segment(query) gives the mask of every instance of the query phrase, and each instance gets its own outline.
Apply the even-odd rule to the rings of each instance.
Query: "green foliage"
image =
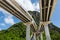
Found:
[[[60,40],[60,33],[54,30],[51,30],[50,32],[52,40]]]
[[[0,40],[27,40],[25,39],[26,35],[26,32],[25,34],[26,30],[26,26],[21,22],[16,24],[15,24],[8,29],[4,31],[1,31],[0,34]]]

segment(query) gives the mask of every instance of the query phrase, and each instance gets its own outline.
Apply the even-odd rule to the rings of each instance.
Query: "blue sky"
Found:
[[[0,30],[4,30],[7,29],[14,24],[20,22],[22,20],[20,20],[14,16],[12,16],[12,15],[1,8],[0,9]],[[39,11],[39,5],[38,0],[18,0],[17,2],[23,6],[27,11],[30,10],[35,11]],[[57,3],[55,9],[51,18],[51,20],[53,23],[55,25],[59,27],[60,27],[60,0],[57,0]]]
[[[54,11],[52,16],[51,21],[52,21],[54,25],[58,26],[60,29],[60,0],[57,0],[57,3]]]

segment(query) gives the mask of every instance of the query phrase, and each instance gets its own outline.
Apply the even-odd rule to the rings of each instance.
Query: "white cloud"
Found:
[[[8,18],[4,18],[5,23],[8,24],[12,24],[13,26],[14,22],[13,18],[7,17]]]
[[[15,0],[28,11],[28,10],[35,11],[39,11],[39,3],[32,3],[31,0]]]
[[[31,2],[31,0],[16,0],[22,7],[23,5],[23,9],[24,8],[27,10],[33,10],[31,11],[35,10]]]
[[[13,15],[12,15],[6,11],[4,9],[0,8],[0,12],[1,10],[5,16],[4,20],[6,24],[12,24],[13,25],[15,23],[13,17]]]
[[[40,11],[39,7],[39,3],[33,3],[33,4],[35,11]]]

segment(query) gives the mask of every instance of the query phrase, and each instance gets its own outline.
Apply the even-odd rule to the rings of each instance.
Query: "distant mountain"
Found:
[[[40,17],[40,13],[36,11],[28,11],[30,14],[34,19],[37,25],[39,26]]]
[[[17,23],[13,25],[9,28],[6,30],[4,30],[0,31],[0,40],[26,40],[26,26],[22,23],[24,22],[21,22]],[[59,28],[54,25],[52,24],[54,23],[51,23],[47,26],[49,26],[50,33],[52,40],[60,40],[60,28]],[[32,15],[38,25],[40,19],[39,18],[39,12],[35,11],[30,11],[28,12]],[[44,32],[43,34],[44,38],[43,36],[44,40],[46,39]]]

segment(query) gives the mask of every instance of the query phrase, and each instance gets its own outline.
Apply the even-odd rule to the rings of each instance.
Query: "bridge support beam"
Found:
[[[26,32],[26,40],[30,40],[30,25],[27,25]]]
[[[46,40],[51,40],[49,32],[48,25],[44,25],[44,28],[46,36]]]
[[[32,40],[36,40],[36,33],[34,33],[31,39]]]
[[[36,33],[34,33],[33,40],[36,40]]]
[[[40,40],[43,40],[43,35],[41,31],[40,36]]]

